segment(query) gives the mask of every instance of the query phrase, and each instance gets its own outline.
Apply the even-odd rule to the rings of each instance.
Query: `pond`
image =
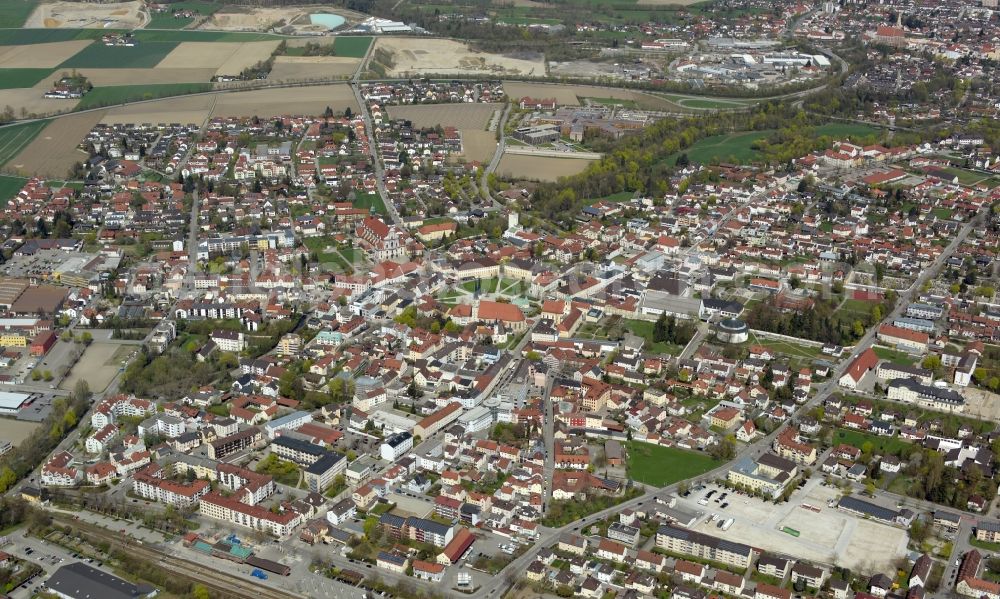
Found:
[[[310,22],[314,25],[320,25],[332,30],[341,27],[345,22],[345,18],[339,15],[323,13],[317,13],[315,14],[310,14]]]

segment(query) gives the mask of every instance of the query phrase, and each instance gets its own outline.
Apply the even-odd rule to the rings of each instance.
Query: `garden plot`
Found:
[[[145,24],[145,17],[142,11],[143,3],[139,1],[115,3],[70,2],[58,1],[40,4],[26,21],[24,28],[100,28],[133,29],[141,27]]]
[[[452,40],[417,38],[379,38],[376,43],[376,51],[380,49],[388,52],[392,55],[393,67],[387,70],[387,76],[406,77],[421,74],[458,74],[475,75],[490,74],[498,76],[509,75],[534,76],[544,76],[546,72],[544,57],[540,55],[517,57],[473,51],[464,43]]]
[[[0,46],[0,68],[55,68],[84,49],[92,42],[88,40],[75,40],[69,41],[26,45]]]

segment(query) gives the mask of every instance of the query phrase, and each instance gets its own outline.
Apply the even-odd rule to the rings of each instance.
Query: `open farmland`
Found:
[[[489,130],[461,130],[463,150],[462,156],[471,161],[478,161],[484,163],[489,162],[493,156],[497,148],[497,143],[495,133]]]
[[[0,68],[55,68],[81,51],[91,43],[88,39],[26,45],[18,45],[0,46]]]
[[[56,179],[64,178],[75,163],[87,158],[86,153],[77,149],[76,145],[103,116],[103,111],[97,111],[67,116],[52,120],[29,144],[6,165],[8,169],[33,175]]]
[[[107,86],[146,85],[151,85],[181,83],[209,83],[217,70],[210,68],[206,69],[200,68],[157,68],[150,69],[133,69],[129,68],[115,69],[89,69],[81,71],[97,89]],[[87,104],[86,100],[93,92],[84,97],[83,104]]]
[[[559,177],[575,175],[583,171],[594,160],[584,159],[562,158],[520,155],[505,153],[498,164],[497,171],[498,175],[508,178],[536,180],[543,181],[556,181]]]
[[[19,68],[12,69],[0,68],[0,89],[25,88],[32,87],[52,73],[54,69],[41,69]]]
[[[0,107],[10,106],[18,117],[25,115],[47,116],[70,111],[79,103],[79,99],[47,99],[42,96],[51,83],[44,79],[33,87],[28,88],[0,89]]]
[[[49,121],[37,121],[28,123],[0,127],[0,165],[7,165],[9,171],[7,163],[26,147],[47,125]]]
[[[16,195],[24,185],[27,180],[27,178],[6,176],[0,175],[0,208],[6,205],[8,201]]]
[[[196,69],[214,69],[217,75],[239,75],[244,69],[269,58],[280,42],[276,41],[240,42],[183,42],[178,45],[156,65],[157,69],[179,69],[183,68]]]
[[[99,3],[58,1],[39,4],[37,8],[28,18],[24,26],[30,28],[108,28],[131,29],[141,27],[145,20],[141,12],[144,3],[139,1],[116,3]]]
[[[94,42],[83,50],[60,65],[61,68],[74,68],[78,69],[95,68],[153,68],[177,46],[177,42],[143,42],[133,47],[107,46],[99,42]]]
[[[376,42],[376,50],[384,50],[392,55],[394,65],[385,73],[390,76],[406,77],[421,74],[433,75],[437,74],[504,75],[528,75],[541,76],[546,73],[544,57],[539,55],[528,58],[523,58],[473,51],[465,43],[443,39],[409,38],[379,38]]]
[[[221,76],[224,75],[237,76],[245,69],[267,60],[274,52],[280,42],[276,41],[267,41],[263,42],[248,42],[243,44],[236,53],[227,59],[223,64],[219,66],[216,74]]]
[[[413,125],[417,127],[452,126],[462,130],[469,129],[475,129],[484,130],[494,112],[501,109],[501,104],[469,103],[457,103],[453,104],[438,104],[395,106],[386,107],[391,119],[406,119],[412,121]]]
[[[159,100],[109,109],[99,121],[108,124],[151,123],[166,123],[201,124],[208,118],[215,96],[210,94],[196,96],[172,98],[165,100]]]
[[[334,49],[337,56],[359,58],[363,58],[366,54],[373,41],[373,37],[359,36],[339,36],[335,38]]]
[[[213,83],[205,82],[195,82],[193,83],[173,83],[111,86],[96,88],[85,96],[81,101],[78,108],[83,109],[117,105],[132,102],[212,91]]]
[[[284,114],[319,115],[329,106],[337,113],[350,106],[354,112],[360,109],[349,86],[345,84],[332,84],[330,85],[304,87],[291,93],[286,89],[268,89],[229,93],[218,93],[212,116],[271,116]]]
[[[37,0],[0,0],[0,27],[18,28],[23,26],[27,19],[34,10],[37,5]]]
[[[300,81],[314,79],[327,79],[337,77],[349,77],[356,71],[362,59],[357,58],[334,56],[277,56],[267,80],[277,82]]]

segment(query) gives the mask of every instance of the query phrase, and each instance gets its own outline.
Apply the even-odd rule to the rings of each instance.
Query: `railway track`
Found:
[[[236,595],[250,599],[264,598],[273,599],[300,599],[300,595],[266,586],[207,566],[203,564],[174,556],[151,547],[130,542],[126,537],[112,531],[87,523],[65,517],[53,517],[59,523],[71,526],[86,534],[108,542],[114,547],[124,548],[131,555],[157,564],[160,568],[225,595]]]

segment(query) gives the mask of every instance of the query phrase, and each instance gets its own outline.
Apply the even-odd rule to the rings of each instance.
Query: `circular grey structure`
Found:
[[[745,322],[736,318],[731,318],[721,321],[716,328],[716,336],[719,341],[736,344],[747,342],[749,334],[749,328]]]

